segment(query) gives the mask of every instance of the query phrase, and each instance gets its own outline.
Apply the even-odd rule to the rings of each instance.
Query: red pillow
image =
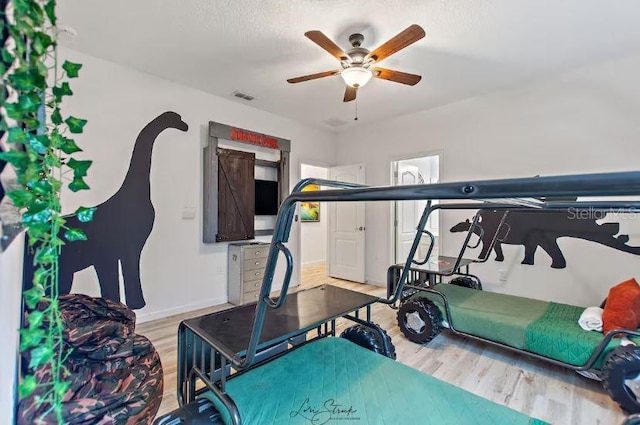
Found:
[[[635,330],[640,326],[640,286],[636,280],[632,278],[615,286],[610,289],[602,317],[603,321],[603,331],[605,334],[612,330],[621,328]]]

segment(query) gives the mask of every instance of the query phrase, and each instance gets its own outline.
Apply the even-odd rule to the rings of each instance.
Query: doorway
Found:
[[[299,214],[300,219],[301,257],[300,263],[301,267],[303,281],[308,275],[313,275],[321,277],[326,276],[328,221],[326,216],[327,212],[327,203],[321,202],[316,210],[317,214],[302,214],[301,210]],[[300,163],[300,179],[311,178],[327,179],[329,175],[329,167]]]
[[[394,237],[392,249],[394,264],[405,263],[416,234],[416,229],[427,202],[426,200],[396,201],[393,206],[392,225]],[[434,184],[439,182],[440,176],[440,153],[421,156],[391,162],[392,180],[392,185]],[[430,258],[436,258],[439,254],[439,237],[440,233],[439,224],[439,214],[437,210],[430,215],[426,228],[435,236],[435,244]],[[423,234],[414,259],[423,260],[427,253],[430,245],[430,238]]]

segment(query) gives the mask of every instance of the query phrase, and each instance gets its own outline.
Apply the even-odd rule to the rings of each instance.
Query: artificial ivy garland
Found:
[[[3,81],[0,98],[0,130],[6,133],[6,142],[12,147],[8,152],[0,153],[0,158],[14,166],[20,187],[6,194],[22,213],[22,224],[28,235],[29,246],[35,251],[33,287],[22,294],[28,313],[25,327],[20,330],[20,350],[29,359],[28,374],[22,377],[18,390],[21,399],[30,395],[40,386],[46,386],[45,395],[37,398],[36,404],[48,406],[45,415],[53,414],[58,423],[63,423],[63,399],[70,385],[69,372],[63,364],[69,353],[63,342],[63,328],[58,301],[58,271],[60,247],[66,243],[87,238],[81,230],[67,227],[61,212],[60,198],[63,180],[73,192],[90,188],[84,180],[91,161],[73,159],[71,155],[81,150],[69,135],[82,133],[86,120],[62,114],[61,103],[64,97],[73,94],[67,79],[76,78],[82,65],[65,61],[60,70],[57,58],[56,0],[10,0],[6,10],[1,11],[0,30],[10,36],[0,52],[0,72]],[[75,213],[81,222],[92,220],[94,209],[81,207]],[[44,369],[50,371],[51,382],[38,382],[35,372]]]

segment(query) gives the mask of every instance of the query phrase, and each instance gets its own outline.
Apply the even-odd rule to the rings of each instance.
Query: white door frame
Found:
[[[291,167],[291,170],[297,169],[297,178],[290,179],[291,185],[290,191],[302,178],[302,164],[330,169],[335,166],[330,164],[319,161],[313,159],[307,160],[303,158],[298,158],[298,167]],[[302,233],[300,228],[297,237],[298,251],[298,255],[294,255],[294,275],[299,283],[301,282],[302,252]],[[294,223],[300,223],[299,218],[299,204],[296,204],[296,209],[294,215]],[[327,242],[326,251],[327,265],[328,267],[329,251],[329,243]]]
[[[418,158],[439,155],[439,181],[443,182],[443,167],[444,149],[436,149],[438,150],[421,151],[398,155],[393,155],[388,157],[390,174],[389,183],[391,185],[396,185],[396,182],[394,172],[395,172],[394,167],[398,161],[408,160]],[[388,252],[389,265],[395,264],[396,256],[396,238],[394,222],[396,211],[396,201],[390,202],[389,211],[388,242],[387,246]],[[443,238],[439,237],[439,241],[440,251],[443,252]],[[441,235],[442,220],[440,220],[439,227],[439,235]]]

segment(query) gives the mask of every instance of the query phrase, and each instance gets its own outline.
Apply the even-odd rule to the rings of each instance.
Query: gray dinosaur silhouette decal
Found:
[[[78,241],[65,245],[61,248],[59,271],[59,294],[66,294],[70,292],[75,272],[93,266],[98,277],[102,297],[120,302],[119,277],[119,265],[122,267],[126,304],[133,309],[140,309],[146,305],[143,294],[140,278],[140,259],[143,248],[153,228],[155,212],[151,199],[149,175],[150,176],[152,152],[156,138],[164,131],[171,128],[186,132],[188,127],[179,114],[172,112],[165,112],[148,123],[139,134],[136,140],[127,174],[119,190],[111,197],[97,207],[92,221],[84,223],[79,221],[75,216],[66,219],[69,227],[82,229],[87,236],[87,241]],[[33,275],[33,260],[31,250],[26,249],[23,285],[26,289],[32,285]]]
[[[507,215],[503,226],[498,229],[505,210],[480,210],[479,226],[484,230],[483,234],[478,227],[473,229],[474,233],[481,237],[483,247],[478,258],[486,258],[490,253],[494,236],[498,232],[497,239],[493,245],[496,256],[494,261],[504,261],[502,245],[522,245],[526,248],[522,264],[534,265],[534,258],[538,247],[544,250],[552,259],[551,267],[561,269],[566,267],[566,260],[557,242],[558,238],[569,237],[581,239],[601,244],[631,254],[640,255],[640,247],[628,246],[629,235],[616,235],[619,231],[619,223],[608,223],[598,224],[595,218],[581,218],[567,210],[555,211],[541,211],[511,210]],[[450,228],[450,232],[467,232],[471,227],[471,223],[469,219]],[[601,214],[598,219],[604,218]]]

